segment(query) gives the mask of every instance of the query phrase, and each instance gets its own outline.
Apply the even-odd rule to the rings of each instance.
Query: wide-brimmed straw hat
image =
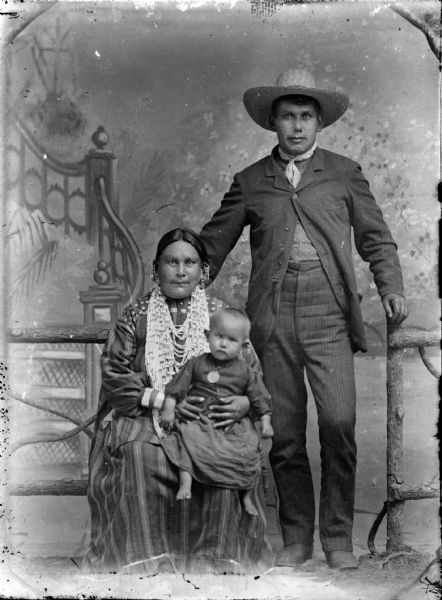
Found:
[[[275,86],[254,87],[249,89],[244,93],[243,102],[250,116],[257,124],[266,129],[273,130],[270,121],[271,108],[274,101],[281,96],[292,95],[302,95],[314,98],[319,104],[321,108],[323,128],[330,125],[341,117],[347,109],[349,100],[347,95],[336,90],[317,87],[312,73],[305,69],[292,69],[281,73],[277,79]]]

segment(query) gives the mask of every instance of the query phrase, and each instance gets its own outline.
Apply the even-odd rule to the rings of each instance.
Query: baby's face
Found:
[[[238,357],[240,351],[245,340],[244,333],[244,325],[241,320],[230,315],[222,314],[217,317],[208,334],[208,341],[211,353],[217,360],[226,361]]]

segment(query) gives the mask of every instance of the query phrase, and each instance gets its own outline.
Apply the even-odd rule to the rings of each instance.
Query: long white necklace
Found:
[[[174,325],[165,297],[157,287],[153,290],[148,303],[145,353],[145,367],[153,388],[163,392],[166,385],[189,358],[199,355],[209,350],[205,332],[209,327],[209,318],[208,303],[205,291],[198,286],[191,295],[186,320],[180,325]],[[163,438],[165,434],[159,422],[159,409],[153,408],[152,413],[153,424],[158,437]]]
[[[147,323],[145,353],[145,360],[146,370],[151,380],[152,388],[163,391],[165,386],[188,359],[208,351],[208,343],[204,332],[209,328],[209,314],[206,293],[198,286],[192,294],[189,304],[187,317],[181,325],[176,325],[173,321],[165,297],[159,289],[154,289],[150,298],[147,313]]]

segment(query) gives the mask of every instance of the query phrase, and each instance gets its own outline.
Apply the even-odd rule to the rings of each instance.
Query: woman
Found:
[[[238,491],[195,484],[192,500],[177,502],[178,470],[168,461],[160,443],[162,431],[157,418],[164,399],[164,387],[185,361],[208,350],[204,330],[208,328],[208,305],[204,290],[208,268],[204,245],[195,233],[186,229],[175,229],[164,235],[159,242],[153,268],[155,285],[153,291],[127,307],[111,331],[102,355],[102,380],[95,434],[90,455],[88,497],[91,513],[91,542],[83,564],[91,571],[137,572],[152,575],[165,570],[204,572],[258,572],[273,566],[273,555],[265,534],[265,518],[260,499],[254,494],[259,516],[252,516],[242,510]],[[249,403],[246,397],[233,396],[209,414],[217,427],[228,425],[242,418],[248,411]],[[190,398],[181,403],[177,414],[184,420],[198,419],[197,399]]]

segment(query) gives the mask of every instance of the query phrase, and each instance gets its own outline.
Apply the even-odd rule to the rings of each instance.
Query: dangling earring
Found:
[[[158,288],[159,286],[159,278],[157,269],[157,265],[155,261],[152,264],[151,281],[153,282],[154,286],[154,288]]]
[[[205,263],[202,264],[202,276],[199,283],[200,288],[204,290],[207,285],[208,285],[209,281],[210,268],[209,264],[205,262]]]

